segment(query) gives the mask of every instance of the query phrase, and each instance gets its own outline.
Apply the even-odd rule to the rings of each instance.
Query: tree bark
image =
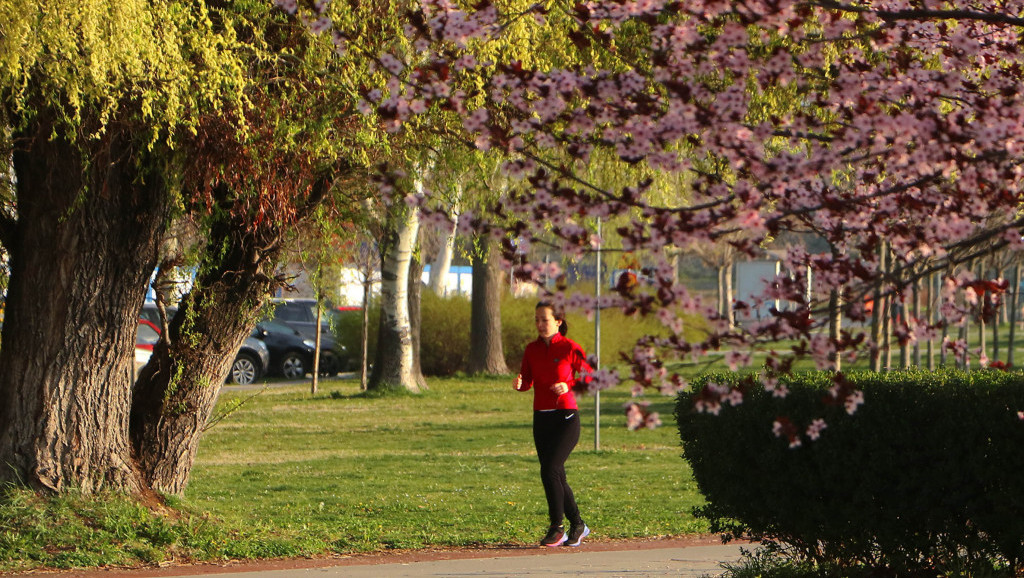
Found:
[[[104,489],[135,492],[143,488],[131,459],[128,426],[137,312],[141,309],[169,210],[169,199],[158,170],[149,170],[147,150],[134,147],[130,130],[112,123],[86,151],[67,141],[42,112],[31,133],[15,134],[14,168],[17,176],[18,218],[9,246],[11,275],[6,302],[0,365],[0,480],[24,483],[33,488],[52,491],[75,489],[88,493]]]
[[[363,295],[361,310],[361,338],[360,336],[361,349],[360,390],[365,391],[368,385],[368,368],[369,364],[368,360],[369,338],[369,316],[371,281],[370,273],[367,271],[362,283]]]
[[[409,268],[419,223],[417,210],[413,209],[402,215],[394,217],[395,228],[381,243],[382,264],[381,279],[381,311],[375,362],[367,388],[373,390],[403,389],[414,392],[420,391],[412,371],[413,361],[411,332],[409,318],[408,300]]]
[[[410,323],[410,333],[412,352],[412,375],[420,389],[427,389],[426,380],[422,372],[420,355],[421,349],[421,306],[423,265],[419,258],[414,253],[410,261],[410,269],[408,291],[408,303]]]
[[[830,291],[829,300],[829,337],[833,344],[838,344],[841,337],[842,325],[842,304],[841,289],[837,288]],[[832,366],[831,369],[838,372],[842,369],[842,360],[837,350],[829,353],[829,360]]]
[[[1019,293],[1021,281],[1021,266],[1019,263],[1014,266],[1013,281],[1012,287],[1010,293],[1009,329],[1007,357],[1007,365],[1014,366],[1015,358],[1016,336],[1016,327],[1018,322],[1019,306]]]
[[[476,240],[473,256],[470,337],[470,348],[467,371],[471,374],[505,374],[510,373],[504,358],[502,338],[501,313],[502,272],[497,251],[493,251],[493,244],[489,237],[481,237]]]
[[[255,228],[238,218],[230,218],[213,225],[205,254],[218,259],[202,267],[191,291],[184,297],[174,318],[169,325],[170,339],[161,339],[155,347],[150,361],[141,371],[133,392],[130,428],[134,456],[147,486],[167,494],[181,494],[187,485],[200,439],[237,351],[258,320],[258,313],[275,286],[274,267],[281,250],[277,229],[266,220],[261,228]]]
[[[871,371],[877,372],[881,371],[882,365],[883,325],[884,321],[883,317],[885,313],[882,294],[882,280],[879,279],[874,287],[872,299],[873,304],[872,309],[871,330],[872,342],[870,350],[870,367]],[[879,268],[883,275],[886,270],[886,258],[887,252],[884,242],[879,248],[878,252],[879,260]]]

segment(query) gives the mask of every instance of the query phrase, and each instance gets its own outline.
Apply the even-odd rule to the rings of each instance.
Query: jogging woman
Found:
[[[592,370],[586,360],[584,351],[578,344],[566,337],[568,326],[562,313],[546,302],[539,302],[535,309],[535,324],[540,337],[526,346],[520,373],[514,381],[516,391],[534,390],[533,434],[540,465],[541,478],[546,496],[550,521],[549,530],[540,543],[545,546],[556,547],[561,545],[578,546],[590,532],[582,518],[573,493],[566,479],[565,463],[579,439],[581,429],[575,390],[585,388]],[[570,522],[569,533],[565,532],[563,522],[565,516]],[[576,379],[577,373],[582,373],[581,380]]]

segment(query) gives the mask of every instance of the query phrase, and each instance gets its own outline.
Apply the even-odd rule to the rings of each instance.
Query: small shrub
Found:
[[[460,295],[439,296],[426,288],[421,295],[421,329],[420,334],[421,346],[420,355],[422,372],[426,375],[452,375],[461,370],[465,370],[468,361],[470,322],[470,300]]]
[[[1024,407],[1024,377],[1013,372],[939,372],[858,373],[846,376],[851,384],[864,392],[865,404],[851,417],[840,404],[830,402],[831,374],[815,373],[779,379],[791,389],[785,400],[770,396],[749,376],[718,374],[695,380],[694,392],[680,395],[676,415],[685,453],[699,487],[709,503],[698,513],[711,521],[714,532],[774,538],[823,568],[859,564],[904,574],[932,575],[948,571],[989,572],[998,567],[1019,568],[1024,561],[1024,456],[1024,421],[1017,415]],[[718,416],[695,412],[694,398],[710,382],[743,389],[744,401],[736,408],[724,404]],[[803,444],[792,449],[787,438],[773,435],[772,424],[783,417],[798,425]],[[816,418],[824,418],[828,426],[817,441],[808,440],[803,430]]]
[[[331,326],[335,340],[346,347],[350,357],[350,369],[357,370],[361,367],[362,353],[362,309],[338,312],[333,318]],[[368,324],[368,346],[369,352],[368,357],[372,362],[376,346],[380,311],[378,299],[372,299],[370,305]]]

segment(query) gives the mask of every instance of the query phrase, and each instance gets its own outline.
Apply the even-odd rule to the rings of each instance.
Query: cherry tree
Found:
[[[785,273],[767,282],[762,295],[737,309],[781,299],[789,305],[762,321],[734,327],[714,307],[680,285],[666,261],[651,263],[647,285],[624,287],[605,304],[580,296],[562,298],[579,307],[616,304],[630,312],[658,316],[670,335],[642,339],[632,357],[632,380],[670,390],[683,381],[664,367],[674,357],[701,358],[724,348],[729,367],[750,365],[753,351],[781,340],[794,340],[793,353],[809,356],[823,369],[876,344],[865,334],[826,330],[830,300],[849,321],[866,321],[865,297],[876,291],[885,296],[902,296],[917,278],[946,271],[943,313],[955,324],[971,314],[971,302],[954,299],[981,281],[967,269],[953,275],[953,267],[999,248],[1021,248],[1022,102],[1019,93],[1024,67],[1020,51],[1024,6],[1002,1],[885,0],[866,2],[761,0],[727,1],[627,0],[529,4],[483,0],[469,8],[447,0],[424,0],[407,18],[405,33],[417,53],[405,61],[386,54],[380,62],[393,76],[384,90],[365,93],[365,108],[395,132],[426,110],[446,110],[461,118],[464,139],[480,149],[507,156],[506,173],[519,182],[495,207],[518,218],[507,229],[507,254],[543,231],[555,233],[567,253],[580,255],[601,242],[582,226],[583,220],[633,212],[635,218],[615,231],[624,247],[662,253],[673,247],[722,243],[751,254],[785,231],[818,235],[834,250],[814,255],[797,245],[786,250]],[[611,190],[579,177],[596,150],[612,150],[623,162],[690,176],[689,202],[680,207],[648,201],[649,179]],[[539,67],[525,53],[476,58],[524,18],[538,28],[564,27],[581,54],[600,54]],[[903,344],[932,337],[936,325],[904,315],[893,332]],[[769,354],[763,386],[774,389],[773,372],[787,370],[794,357]],[[705,316],[707,332],[702,340],[685,340],[681,328],[693,315]],[[837,372],[835,395],[854,410],[862,398]],[[741,391],[708,392],[705,409],[742,400]],[[313,20],[326,4],[278,3]],[[484,215],[463,216],[464,223],[489,228]],[[615,383],[616,375],[601,373],[594,387]],[[571,156],[572,162],[551,163],[551,150]],[[549,272],[529,265],[515,270],[524,276]],[[963,353],[967,343],[954,339],[944,345]],[[466,89],[469,76],[479,79],[477,90]],[[416,200],[428,211],[429,197]]]

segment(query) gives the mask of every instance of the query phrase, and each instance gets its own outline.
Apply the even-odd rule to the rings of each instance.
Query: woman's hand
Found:
[[[516,391],[522,391],[522,386],[523,382],[522,375],[520,374],[514,379],[513,386]]]
[[[569,391],[569,387],[567,383],[563,382],[558,382],[551,386],[551,390],[557,395],[563,395]]]

